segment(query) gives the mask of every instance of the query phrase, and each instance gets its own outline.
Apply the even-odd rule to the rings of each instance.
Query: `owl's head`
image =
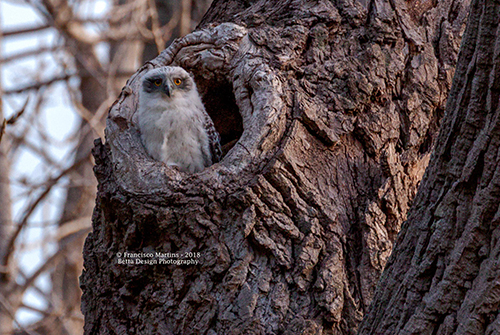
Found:
[[[159,68],[151,70],[143,77],[142,86],[143,92],[147,94],[160,95],[164,98],[169,99],[173,99],[178,97],[187,96],[191,91],[196,91],[196,87],[192,77],[182,67],[167,66]]]

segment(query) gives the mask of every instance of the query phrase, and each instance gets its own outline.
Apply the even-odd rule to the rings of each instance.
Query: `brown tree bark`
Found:
[[[500,26],[500,2],[488,0],[474,0],[446,109],[446,113],[436,147],[407,221],[404,225],[386,269],[379,284],[373,303],[363,323],[359,334],[436,334],[441,335],[452,334],[487,335],[500,333],[500,318],[498,312],[500,301],[499,291],[500,275],[498,259],[500,247],[498,238],[500,217],[499,201],[500,193],[500,159],[498,154],[500,146]]]
[[[468,1],[323,1],[215,1],[200,25],[199,30],[177,41],[133,76],[109,112],[105,145],[97,141],[94,153],[99,187],[93,218],[93,231],[87,238],[84,250],[85,269],[81,278],[85,334],[354,334],[373,296],[373,292],[428,161],[453,74],[459,43],[468,11]],[[193,73],[205,104],[229,151],[221,162],[195,175],[185,175],[149,158],[140,141],[134,115],[140,78],[148,68],[173,64],[182,66]],[[192,265],[166,265],[178,255],[187,255],[187,259],[200,262]],[[123,264],[148,259],[159,264]],[[164,259],[155,258],[155,252],[171,254]],[[136,258],[125,257],[125,253],[137,253]]]

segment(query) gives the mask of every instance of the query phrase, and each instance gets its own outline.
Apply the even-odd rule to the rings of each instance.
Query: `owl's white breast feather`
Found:
[[[149,154],[155,159],[170,165],[178,166],[181,171],[193,173],[201,171],[205,167],[212,164],[212,158],[210,153],[208,136],[204,124],[205,110],[196,89],[174,99],[167,99],[159,94],[150,94],[141,91],[139,99],[138,117],[142,140]]]

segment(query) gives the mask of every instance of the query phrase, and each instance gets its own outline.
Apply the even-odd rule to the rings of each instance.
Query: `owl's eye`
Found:
[[[162,84],[162,80],[161,79],[157,79],[154,81],[154,85],[156,86],[160,86]]]
[[[182,80],[179,78],[175,78],[174,80],[174,84],[178,86],[182,83]]]

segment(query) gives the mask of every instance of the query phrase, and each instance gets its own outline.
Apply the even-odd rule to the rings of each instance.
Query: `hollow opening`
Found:
[[[243,121],[234,97],[232,84],[226,78],[212,78],[209,80],[195,74],[195,80],[197,84],[199,93],[201,94],[203,102],[208,113],[212,119],[215,127],[221,137],[221,142],[223,157],[235,145],[240,138],[243,132]]]

